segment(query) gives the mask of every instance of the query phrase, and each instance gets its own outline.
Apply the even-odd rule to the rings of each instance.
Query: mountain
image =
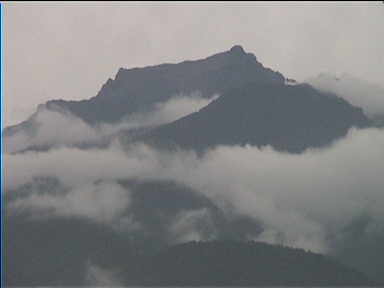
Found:
[[[118,124],[143,113],[149,115],[159,104],[181,96],[209,98],[213,95],[221,95],[218,99],[196,113],[158,127],[122,133],[127,142],[141,140],[168,147],[177,146],[200,151],[216,145],[243,145],[247,144],[261,146],[270,145],[279,150],[297,153],[311,147],[322,147],[345,135],[351,127],[361,128],[371,126],[371,121],[357,108],[333,94],[319,91],[306,84],[298,84],[291,79],[285,79],[283,75],[263,66],[253,54],[245,52],[241,46],[234,46],[230,50],[216,54],[205,59],[174,64],[166,64],[149,67],[119,70],[114,80],[109,79],[96,96],[86,100],[76,101],[53,100],[41,105],[34,115],[24,122],[4,130],[6,147],[18,145],[6,140],[14,136],[21,136],[16,138],[38,137],[28,145],[21,145],[21,149],[8,149],[12,151],[46,150],[55,145],[62,136],[58,131],[67,126],[68,139],[63,140],[61,145],[79,145],[83,147],[92,147],[93,143],[83,138],[89,134],[91,138],[94,133],[86,125],[94,126]],[[117,134],[102,138],[93,136],[97,141],[106,143]],[[51,120],[42,114],[52,111],[60,114]],[[52,122],[43,132],[37,133],[45,126],[38,122]],[[47,137],[47,133],[54,134],[53,140]],[[54,127],[59,121],[63,127]],[[76,128],[85,126],[83,130]]]
[[[14,218],[9,223],[11,231],[23,225],[24,236],[8,244],[13,248],[7,255],[14,255],[16,249],[20,249],[26,262],[15,261],[14,256],[6,258],[7,268],[6,283],[11,286],[78,286],[87,284],[87,272],[89,264],[98,265],[105,270],[117,271],[116,276],[120,285],[151,286],[313,286],[370,286],[374,284],[365,275],[326,256],[298,249],[255,242],[220,241],[206,242],[188,242],[166,247],[156,247],[148,243],[132,242],[132,239],[105,226],[99,226],[89,222],[70,219],[59,219],[54,222],[47,222],[45,227],[34,223],[17,222],[18,218]],[[32,241],[33,245],[27,244]]]
[[[348,268],[325,256],[301,250],[255,242],[242,242],[216,241],[214,242],[190,242],[171,247],[151,256],[143,258],[133,270],[127,270],[124,274],[125,281],[130,285],[153,286],[278,286],[282,285],[287,286],[360,286],[373,284],[362,274],[352,269]]]
[[[197,112],[186,116],[172,123],[163,125],[153,130],[146,135],[139,137],[139,141],[146,141],[156,146],[171,147],[176,146],[187,149],[196,149],[200,151],[209,148],[219,145],[250,145],[263,146],[270,145],[276,149],[296,153],[311,147],[321,147],[329,144],[345,135],[351,127],[363,128],[371,125],[370,121],[363,113],[361,108],[354,107],[344,100],[332,94],[321,92],[306,84],[293,86],[280,84],[270,85],[263,85],[252,83],[229,91]]]
[[[67,110],[89,123],[107,122],[112,123],[120,120],[131,113],[137,113],[151,110],[156,103],[163,102],[177,94],[189,94],[198,90],[204,97],[209,97],[216,93],[220,94],[228,88],[240,86],[248,82],[267,83],[284,83],[284,77],[279,73],[264,67],[253,54],[246,53],[241,46],[234,46],[228,51],[214,55],[202,60],[192,61],[187,61],[177,64],[166,64],[150,67],[119,70],[114,80],[109,79],[96,96],[88,100],[80,101],[66,101],[60,100],[50,101],[46,104],[48,108],[52,106],[58,106]]]
[[[9,286],[69,286],[86,284],[84,278],[90,263],[111,269],[123,270],[124,283],[142,285],[175,285],[182,282],[186,285],[268,285],[310,285],[364,285],[370,283],[363,275],[338,264],[325,257],[298,250],[258,244],[192,243],[165,248],[169,245],[196,240],[244,241],[257,238],[265,227],[254,218],[238,214],[229,207],[222,207],[200,191],[195,191],[187,185],[165,180],[116,179],[115,183],[128,199],[129,205],[112,223],[86,214],[95,211],[85,204],[88,211],[81,211],[85,202],[97,194],[113,196],[107,185],[98,185],[99,179],[91,185],[98,187],[88,192],[87,175],[76,175],[81,185],[79,197],[71,198],[71,191],[78,187],[72,183],[62,184],[57,178],[55,165],[51,166],[52,173],[33,180],[13,191],[7,190],[5,237],[6,267],[6,281]],[[53,100],[41,105],[29,119],[4,131],[4,137],[16,137],[22,148],[14,153],[36,150],[43,152],[35,157],[50,155],[44,151],[57,147],[74,146],[83,150],[96,147],[101,149],[92,151],[96,156],[118,136],[127,145],[139,142],[146,142],[158,148],[172,149],[178,147],[201,152],[218,145],[255,145],[261,147],[269,145],[281,151],[299,153],[310,147],[324,147],[341,138],[353,127],[362,128],[373,126],[372,121],[358,108],[332,93],[320,91],[307,84],[301,84],[263,66],[253,54],[247,53],[238,45],[229,50],[201,60],[131,69],[120,69],[115,78],[109,79],[96,96],[87,100],[77,101]],[[131,129],[119,124],[139,114],[149,115],[162,103],[179,96],[210,98],[216,94],[220,96],[198,111],[168,123]],[[340,250],[338,256],[366,273],[373,270],[353,251],[357,247],[362,250],[370,242],[364,239]],[[63,209],[52,196],[57,196],[67,204],[78,204],[72,214],[60,214]],[[103,204],[109,207],[116,200],[103,197],[99,213],[103,214]],[[26,199],[31,206],[11,207],[16,201]],[[80,160],[66,157],[59,160],[57,165]],[[104,134],[95,128],[104,126],[114,129]],[[49,209],[41,211],[33,207],[45,207],[41,201],[46,201]],[[378,280],[382,274],[378,268],[372,275]],[[230,262],[225,251],[230,252],[236,261]],[[213,273],[199,275],[203,268]],[[226,278],[234,270],[233,282]],[[300,271],[305,268],[310,269],[306,275]],[[376,254],[377,263],[381,263],[381,256]],[[177,261],[181,258],[187,261],[182,265]],[[192,282],[198,275],[202,282]],[[280,276],[271,277],[268,270]],[[21,161],[24,154],[16,155]],[[282,282],[272,282],[280,277]],[[74,149],[68,149],[68,153],[74,153]]]
[[[121,217],[129,223],[118,222],[110,224],[96,222],[91,219],[79,217],[66,217],[37,215],[34,211],[11,209],[12,201],[22,199],[28,196],[31,189],[43,195],[65,195],[66,189],[56,179],[36,179],[30,184],[25,185],[14,191],[7,190],[5,218],[4,245],[5,254],[12,257],[5,257],[5,278],[8,286],[74,286],[85,285],[85,278],[88,262],[118,269],[130,265],[132,259],[136,259],[136,253],[152,254],[173,243],[195,240],[210,240],[214,238],[242,241],[249,236],[256,236],[261,230],[261,225],[247,217],[231,217],[206,197],[185,186],[167,181],[151,181],[123,180],[119,182],[130,195],[130,206]],[[135,227],[128,229],[123,227]]]
[[[228,51],[216,54],[205,59],[193,61],[186,61],[176,64],[164,64],[150,67],[127,69],[121,68],[114,79],[108,79],[96,96],[86,100],[77,101],[51,100],[44,104],[46,108],[55,110],[60,109],[67,111],[91,124],[104,123],[115,123],[119,121],[133,113],[151,111],[155,105],[179,94],[190,94],[197,91],[204,97],[210,97],[214,94],[219,94],[230,88],[241,86],[249,82],[262,83],[274,83],[279,84],[284,83],[284,75],[264,67],[253,54],[245,52],[241,46],[234,46]],[[13,130],[17,127],[7,130]]]
[[[370,283],[359,271],[363,271],[371,279],[382,282],[381,271],[382,258],[380,253],[383,239],[368,239],[354,227],[348,242],[335,249],[333,257],[343,265],[331,261],[328,257],[293,249],[273,246],[259,243],[253,246],[242,241],[258,236],[263,230],[263,225],[247,217],[232,217],[215,205],[208,199],[186,187],[167,182],[140,182],[132,180],[122,183],[131,193],[131,206],[124,218],[136,223],[137,229],[124,229],[124,225],[108,225],[79,217],[36,217],[22,210],[15,214],[8,208],[4,235],[5,261],[6,283],[10,286],[77,286],[86,285],[85,277],[89,263],[120,272],[124,285],[228,285],[324,285],[329,286],[360,285],[365,286]],[[64,193],[59,189],[49,192],[46,186],[57,187],[53,180],[47,181],[40,180],[39,187],[42,193]],[[220,239],[217,245],[205,243],[180,245],[166,249],[170,245],[196,239],[207,241]],[[12,197],[21,197],[27,195],[28,186],[18,191],[21,195]],[[201,275],[195,275],[203,271],[209,271]],[[231,279],[226,279],[224,275],[231,275]],[[193,279],[199,279],[203,282],[198,283]],[[261,271],[254,267],[262,267]],[[268,276],[268,270],[273,276]],[[272,282],[277,279],[282,282]]]

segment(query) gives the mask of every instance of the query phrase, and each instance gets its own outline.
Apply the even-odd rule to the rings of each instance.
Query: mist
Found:
[[[86,284],[90,286],[108,286],[117,287],[122,285],[122,281],[119,279],[117,271],[109,270],[94,264],[89,261],[86,263],[85,282]]]
[[[198,210],[186,211],[179,213],[173,222],[168,231],[169,235],[169,241],[172,243],[182,243],[192,241],[205,241],[214,240],[216,236],[215,226],[212,220],[209,209],[203,208]]]
[[[77,217],[90,219],[100,223],[113,223],[114,220],[121,218],[126,210],[129,206],[129,192],[116,183],[112,182],[103,182],[99,183],[89,183],[82,185],[76,186],[67,193],[58,195],[45,194],[41,195],[36,194],[32,194],[26,198],[18,198],[9,205],[9,209],[18,213],[23,213],[27,212],[36,219],[50,217]]]
[[[37,111],[31,117],[33,127],[20,130],[13,134],[4,136],[4,145],[6,153],[15,153],[23,151],[29,148],[71,146],[85,144],[96,144],[105,141],[110,137],[123,130],[136,129],[146,127],[152,127],[171,122],[191,113],[196,112],[218,97],[218,95],[214,95],[209,98],[203,98],[200,93],[197,91],[190,94],[180,94],[172,96],[169,100],[157,103],[153,109],[149,112],[137,113],[126,118],[115,124],[106,124],[104,123],[94,126],[88,124],[80,118],[67,111],[57,107],[53,109],[49,109],[44,105],[40,105]]]
[[[117,219],[122,211],[129,208],[129,193],[122,191],[116,183],[121,179],[158,180],[168,180],[183,184],[211,199],[220,209],[234,215],[250,217],[262,223],[264,232],[254,239],[267,242],[308,249],[326,253],[332,248],[333,242],[340,238],[344,228],[362,217],[369,216],[371,220],[365,233],[382,233],[384,226],[384,196],[382,189],[384,181],[380,171],[384,171],[384,131],[379,129],[356,130],[352,129],[347,137],[324,149],[310,149],[299,155],[278,152],[269,147],[260,148],[249,146],[221,146],[211,150],[201,157],[190,151],[182,151],[172,152],[160,151],[145,145],[139,144],[125,151],[118,142],[112,143],[108,149],[94,149],[84,150],[69,147],[56,149],[46,152],[28,152],[21,154],[5,155],[5,186],[7,190],[14,190],[38,177],[55,177],[65,186],[71,187],[71,193],[64,197],[52,195],[48,197],[36,196],[36,191],[12,204],[13,209],[27,211],[33,214],[52,209],[56,211],[48,217],[66,216],[83,216],[100,221],[100,219]],[[181,215],[169,230],[176,242],[194,239],[211,239],[215,237],[214,227],[205,235],[201,234],[195,226],[202,221],[209,224],[209,216],[204,210]],[[107,183],[97,187],[91,186],[97,181]],[[110,200],[101,194],[112,192]]]

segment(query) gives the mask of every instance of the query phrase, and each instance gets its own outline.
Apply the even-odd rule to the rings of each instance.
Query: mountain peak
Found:
[[[130,69],[120,68],[113,80],[109,79],[102,87],[96,96],[85,100],[78,101],[50,100],[48,105],[54,104],[80,118],[89,124],[104,123],[115,123],[130,115],[153,109],[157,103],[164,102],[170,99],[173,95],[188,94],[199,91],[203,98],[209,98],[215,94],[221,94],[230,89],[241,86],[247,83],[272,84],[284,84],[285,79],[283,75],[263,66],[252,53],[246,53],[241,45],[235,45],[229,50],[215,54],[203,59],[188,61],[172,64],[164,64]]]
[[[245,52],[242,46],[238,45],[234,45],[236,46],[233,46],[230,50],[231,53],[236,54],[245,54]]]

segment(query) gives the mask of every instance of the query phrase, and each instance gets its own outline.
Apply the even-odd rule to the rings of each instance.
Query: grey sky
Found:
[[[130,67],[151,65],[166,62],[178,62],[187,59],[197,59],[225,50],[236,44],[242,45],[246,51],[254,53],[263,64],[281,72],[287,77],[302,80],[322,72],[348,73],[377,84],[383,84],[384,66],[384,4],[380,1],[373,3],[227,3],[100,3],[6,3],[4,17],[5,45],[4,49],[5,65],[5,125],[14,124],[24,119],[32,113],[38,104],[53,98],[72,99],[88,98],[94,96],[109,77],[113,78],[119,67]]]

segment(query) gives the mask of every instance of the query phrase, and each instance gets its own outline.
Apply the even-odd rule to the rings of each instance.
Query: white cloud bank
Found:
[[[194,152],[182,151],[170,153],[157,151],[143,145],[135,146],[125,153],[116,142],[107,149],[82,150],[74,148],[63,148],[44,153],[31,152],[17,155],[5,155],[5,184],[7,189],[14,189],[40,176],[49,176],[58,178],[63,184],[73,188],[71,196],[34,200],[32,195],[18,202],[18,207],[28,207],[37,210],[53,207],[60,213],[80,214],[77,204],[85,203],[87,216],[97,219],[111,217],[109,210],[120,211],[129,200],[121,200],[120,188],[113,184],[105,184],[101,189],[93,189],[89,184],[100,180],[104,183],[113,183],[120,179],[134,178],[141,180],[169,180],[184,184],[204,194],[225,210],[229,207],[237,214],[252,217],[264,225],[265,230],[258,239],[264,241],[325,252],[332,246],[333,239],[340,236],[340,231],[360,217],[369,215],[376,230],[384,232],[384,178],[381,173],[384,169],[384,131],[379,129],[351,130],[348,136],[327,149],[309,150],[299,155],[280,153],[269,147],[261,149],[249,146],[243,147],[219,147],[210,151],[200,158]],[[193,227],[185,233],[188,239],[196,238],[194,224],[200,213],[185,216],[174,227]],[[115,191],[115,195],[109,199],[101,194]],[[79,187],[89,187],[84,191]]]

